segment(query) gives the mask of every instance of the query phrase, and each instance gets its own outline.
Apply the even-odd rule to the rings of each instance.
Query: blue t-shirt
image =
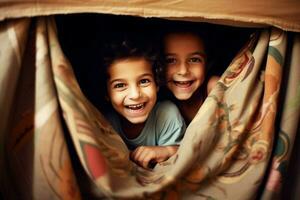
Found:
[[[144,127],[139,136],[133,139],[127,138],[122,129],[120,118],[118,114],[114,111],[107,114],[107,118],[113,127],[119,134],[127,145],[130,150],[132,150],[139,146],[159,146],[178,145],[183,137],[186,127],[185,123],[176,105],[170,101],[164,101],[156,103],[156,104],[150,113],[147,119]]]

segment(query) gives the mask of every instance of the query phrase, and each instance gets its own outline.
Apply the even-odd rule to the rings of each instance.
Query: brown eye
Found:
[[[165,59],[167,64],[175,64],[176,63],[176,59],[171,57],[168,58],[168,57]]]
[[[189,59],[188,62],[191,63],[201,63],[202,61],[202,59],[198,57],[193,57]]]
[[[120,89],[125,87],[125,84],[123,83],[118,83],[114,85],[113,88]]]
[[[140,81],[140,85],[143,86],[148,86],[151,81],[148,79],[141,79]]]

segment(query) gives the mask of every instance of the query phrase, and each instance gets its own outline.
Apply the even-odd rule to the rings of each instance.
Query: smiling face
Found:
[[[142,58],[132,58],[126,59],[118,60],[112,63],[109,67],[107,71],[108,75],[107,85],[108,95],[112,105],[115,110],[122,116],[130,122],[134,124],[137,124],[145,122],[149,114],[154,106],[156,102],[157,96],[157,87],[155,81],[154,75],[152,71],[152,67],[149,62]]]
[[[167,66],[166,67],[166,73],[167,87],[174,95],[178,100],[186,100],[190,99],[196,90],[200,87],[203,82],[205,78],[205,72],[206,58],[204,46],[203,41],[196,35],[189,33],[174,33],[166,36],[165,41],[165,53]]]

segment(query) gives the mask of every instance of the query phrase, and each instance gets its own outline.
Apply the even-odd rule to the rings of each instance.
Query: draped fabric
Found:
[[[130,15],[143,17],[147,18],[151,17],[155,17],[182,20],[220,24],[239,26],[255,27],[260,26],[274,26],[287,31],[300,32],[300,1],[296,0],[274,0],[260,1],[238,0],[215,0],[213,1],[201,0],[116,0],[0,0],[0,20],[12,18],[43,16],[58,14],[87,13],[100,13],[120,15]]]
[[[27,19],[18,20],[1,23],[1,111],[4,115],[1,120],[1,188],[4,188],[4,199],[59,199],[69,197],[69,199],[78,199],[80,196],[71,163],[70,156],[63,133],[55,87],[52,73],[48,37],[46,37],[47,29],[43,20],[38,20],[33,29],[30,29],[31,20]]]
[[[177,154],[157,166],[151,171],[140,168],[129,160],[129,152],[120,137],[113,130],[99,111],[89,102],[80,89],[70,63],[61,49],[58,39],[54,20],[50,17],[40,17],[33,19],[28,18],[2,21],[0,25],[0,111],[2,115],[0,122],[0,182],[1,194],[4,199],[90,199],[94,198],[113,199],[243,199],[274,199],[282,197],[281,190],[285,183],[284,178],[288,173],[288,168],[292,151],[296,148],[294,141],[299,135],[300,89],[300,35],[274,28],[267,28],[253,35],[232,61],[188,127]]]

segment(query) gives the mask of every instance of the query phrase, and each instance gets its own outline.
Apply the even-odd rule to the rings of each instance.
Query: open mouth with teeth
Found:
[[[139,103],[141,104],[129,105],[124,106],[128,109],[132,110],[133,111],[137,111],[143,109],[145,107],[145,103]]]
[[[190,86],[191,86],[194,81],[193,80],[191,81],[173,81],[174,84],[179,87],[186,88]]]

